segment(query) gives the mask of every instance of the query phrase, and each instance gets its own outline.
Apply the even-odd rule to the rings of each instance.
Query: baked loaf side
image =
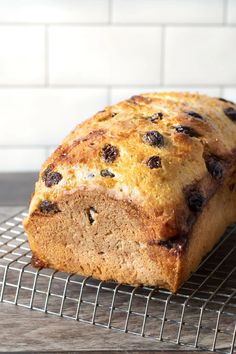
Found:
[[[49,267],[60,270],[92,276],[104,280],[112,280],[133,284],[143,284],[163,286],[174,292],[198,265],[204,255],[213,247],[229,224],[236,220],[236,107],[232,102],[196,94],[182,93],[152,93],[133,97],[116,105],[106,108],[75,128],[43,165],[30,206],[29,216],[23,221],[33,255],[33,261],[36,266]]]

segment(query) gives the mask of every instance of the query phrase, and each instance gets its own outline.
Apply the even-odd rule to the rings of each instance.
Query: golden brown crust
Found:
[[[154,93],[136,96],[105,109],[76,127],[43,165],[30,207],[30,216],[24,223],[35,254],[39,254],[39,247],[35,237],[37,226],[42,237],[44,225],[51,224],[55,226],[54,220],[63,220],[67,228],[71,226],[65,220],[66,207],[65,200],[80,200],[86,192],[89,196],[100,195],[96,200],[99,205],[99,198],[107,200],[107,207],[112,204],[117,213],[111,220],[112,226],[119,218],[119,211],[114,205],[120,206],[120,210],[124,210],[124,218],[133,215],[135,224],[132,241],[148,245],[149,260],[155,269],[155,261],[162,270],[162,275],[152,269],[148,284],[162,284],[174,290],[183,279],[183,262],[189,242],[193,237],[195,231],[212,202],[223,189],[227,194],[233,207],[234,215],[226,222],[231,222],[236,218],[235,191],[229,192],[235,182],[236,158],[236,106],[232,103],[201,95],[186,93]],[[176,275],[172,278],[164,271],[167,263]],[[198,260],[206,253],[207,246],[204,253],[200,250]],[[46,254],[39,256],[45,262]],[[124,226],[120,220],[120,233]],[[211,247],[219,236],[215,235]],[[136,278],[136,282],[142,282],[140,277]],[[43,200],[51,202],[42,205]],[[129,204],[129,212],[124,206]],[[73,267],[68,266],[67,270],[71,271]],[[116,280],[122,281],[118,274]],[[213,211],[209,210],[208,218]],[[221,221],[220,225],[228,226]],[[52,229],[49,234],[53,237]],[[57,230],[58,236],[62,232]],[[187,274],[191,271],[189,266]]]

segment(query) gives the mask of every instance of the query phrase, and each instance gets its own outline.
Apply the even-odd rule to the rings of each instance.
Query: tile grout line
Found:
[[[17,149],[34,150],[39,149],[41,150],[50,149],[52,145],[47,145],[41,144],[43,145],[37,144],[24,145],[18,144],[14,144],[10,145],[0,145],[0,150],[6,150]]]
[[[164,84],[164,76],[165,60],[165,56],[166,34],[166,30],[165,26],[162,26],[161,31],[161,44],[160,48],[161,52],[160,57],[160,69],[159,67],[160,73],[160,86],[163,86]]]
[[[185,23],[163,22],[126,22],[111,22],[112,26],[117,27],[127,26],[128,27],[159,27],[163,26],[178,27],[205,27],[203,28],[210,27],[221,27],[222,23]],[[89,27],[105,27],[110,25],[107,21],[105,22],[97,22],[99,23],[93,22],[81,23],[77,22],[59,23],[61,22],[55,23],[50,23],[46,22],[36,23],[24,22],[20,23],[15,22],[9,23],[0,22],[0,26],[33,26],[31,27],[40,26],[66,26]],[[234,28],[236,27],[236,23],[226,23],[225,27]]]
[[[208,88],[210,89],[219,88],[219,85],[215,84],[200,84],[188,83],[176,85],[177,84],[142,84],[140,81],[140,84],[114,84],[108,85],[114,89],[119,88],[125,89],[132,88],[147,87],[156,88],[160,87],[181,88],[189,87],[198,88]],[[61,89],[105,89],[109,86],[106,84],[53,84],[49,84],[47,88],[56,89],[60,90]],[[0,85],[0,89],[4,89],[8,90],[13,89],[44,89],[46,85],[28,85],[23,84],[21,85]],[[223,84],[228,88],[236,88],[236,84]]]
[[[220,97],[223,97],[223,91],[224,89],[222,85],[219,86],[219,91]]]
[[[112,0],[108,0],[108,25],[112,25],[112,12],[113,4]]]
[[[45,147],[44,150],[44,155],[45,161],[47,159],[49,155],[49,152],[50,148],[49,147]]]
[[[111,104],[111,100],[112,102],[111,97],[112,86],[109,85],[107,88],[107,103],[109,107]]]
[[[223,23],[224,27],[226,25],[228,25],[227,20],[227,16],[228,4],[228,0],[224,0],[223,5]]]
[[[57,145],[52,146],[54,145],[46,145],[48,146],[44,146],[45,154],[45,159],[46,159],[51,155],[50,150],[55,150],[57,146]]]

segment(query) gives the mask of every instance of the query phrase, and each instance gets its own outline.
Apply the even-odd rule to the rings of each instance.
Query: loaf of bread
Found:
[[[24,220],[24,225],[32,252],[32,263],[37,267],[50,267],[57,270],[91,276],[103,280],[113,280],[121,283],[150,285],[163,287],[175,292],[197,267],[202,259],[218,241],[227,226],[236,220],[236,107],[233,103],[220,98],[211,98],[203,95],[186,93],[153,93],[136,96],[115,105],[107,107],[79,125],[69,134],[43,165],[30,205],[29,216]]]

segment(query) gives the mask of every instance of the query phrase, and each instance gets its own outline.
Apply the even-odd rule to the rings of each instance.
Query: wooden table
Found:
[[[0,351],[36,351],[37,353],[41,351],[54,352],[68,351],[71,352],[80,351],[78,352],[92,351],[96,353],[102,353],[105,351],[115,353],[122,351],[122,353],[152,353],[157,351],[176,352],[185,350],[190,351],[189,348],[169,344],[128,334],[121,333],[110,330],[97,327],[62,318],[55,317],[27,309],[20,308],[14,305],[0,303]],[[0,174],[0,221],[21,210],[26,205],[33,188],[34,182],[36,178],[36,174]]]

